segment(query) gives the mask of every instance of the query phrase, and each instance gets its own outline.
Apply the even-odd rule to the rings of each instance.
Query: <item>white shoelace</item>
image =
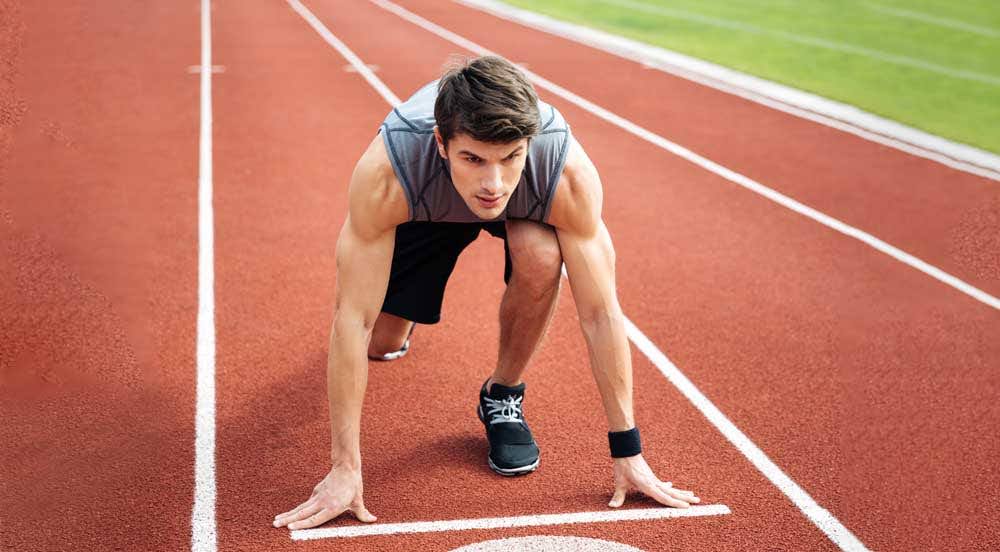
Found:
[[[484,398],[489,408],[490,424],[507,423],[521,423],[521,404],[523,396],[517,397],[509,396],[499,401],[484,396]]]

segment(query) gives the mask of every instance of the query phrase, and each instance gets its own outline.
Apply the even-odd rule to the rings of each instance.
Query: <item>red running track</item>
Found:
[[[84,5],[2,1],[0,5],[0,57],[4,79],[0,79],[0,391],[0,482],[0,550],[177,550],[189,546],[193,470],[195,314],[197,310],[197,178],[198,78],[186,69],[199,61],[198,6],[107,2]]]
[[[3,159],[4,242],[14,262],[3,265],[3,366],[5,441],[17,443],[2,459],[16,490],[4,497],[3,543],[19,549],[53,549],[80,542],[92,548],[185,548],[190,531],[197,229],[197,77],[184,71],[198,60],[198,7],[182,6],[146,14],[122,4],[99,14],[70,10],[58,18],[26,6],[7,18],[22,23],[13,89],[4,91],[4,113],[17,113]],[[565,115],[597,164],[606,188],[605,218],[618,250],[619,295],[626,313],[751,440],[871,549],[984,549],[998,546],[996,463],[998,312],[884,255],[685,162],[543,92]],[[447,549],[492,538],[539,534],[591,536],[646,549],[835,549],[834,545],[691,406],[635,348],[636,421],[643,427],[648,460],[658,475],[732,510],[729,516],[294,542],[268,524],[274,514],[298,503],[328,468],[324,368],[335,278],[333,247],[344,214],[346,178],[389,106],[286,4],[224,1],[213,9],[213,61],[226,69],[214,76],[218,442],[218,549]],[[539,472],[515,480],[497,478],[485,465],[486,444],[473,410],[479,385],[495,362],[496,312],[502,290],[502,245],[486,236],[464,254],[449,286],[441,325],[418,327],[411,354],[397,362],[371,365],[362,434],[367,504],[383,523],[605,510],[611,487],[601,409],[567,288],[546,341],[528,372],[527,412],[545,457]],[[887,241],[995,295],[1000,287],[994,271],[998,185],[452,4],[407,2],[409,8],[666,137]],[[462,50],[370,3],[316,3],[308,6],[402,98],[437,75],[448,54]],[[56,524],[25,513],[56,496],[67,500]],[[652,501],[631,496],[625,507],[657,508]],[[345,516],[328,526],[359,525]]]

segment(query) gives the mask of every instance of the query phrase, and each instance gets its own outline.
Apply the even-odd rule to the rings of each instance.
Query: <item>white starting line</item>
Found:
[[[297,530],[291,532],[291,539],[296,540],[304,540],[387,535],[405,533],[420,533],[484,529],[493,529],[588,523],[605,523],[610,522],[724,515],[732,513],[727,506],[721,504],[692,506],[684,509],[666,507],[639,509],[615,510],[508,517],[503,517],[366,525]]]

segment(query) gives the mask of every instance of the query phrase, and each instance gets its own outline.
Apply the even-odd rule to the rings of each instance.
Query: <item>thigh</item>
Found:
[[[445,288],[459,255],[480,234],[479,224],[430,222],[407,222],[397,227],[390,277],[382,311],[422,324],[433,324],[438,322]]]

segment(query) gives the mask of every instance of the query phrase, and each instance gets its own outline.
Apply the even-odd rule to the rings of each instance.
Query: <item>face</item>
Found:
[[[526,137],[512,143],[496,144],[478,141],[463,133],[453,136],[446,150],[437,126],[434,130],[437,141],[438,151],[441,157],[449,161],[452,179],[454,186],[472,212],[478,217],[485,220],[495,219],[503,212],[520,179],[526,160],[529,141]]]

